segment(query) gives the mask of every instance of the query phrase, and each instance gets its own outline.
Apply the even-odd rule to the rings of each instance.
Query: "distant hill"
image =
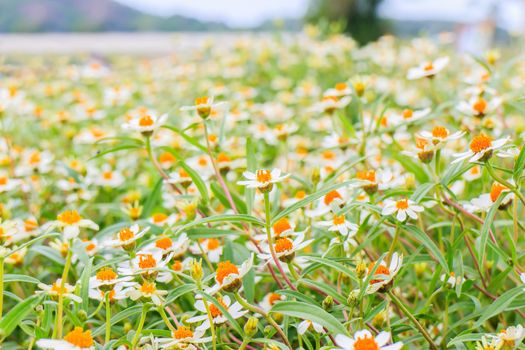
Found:
[[[224,24],[217,22],[205,22],[182,16],[173,16],[167,18],[149,15],[111,0],[0,0],[0,32],[75,32],[120,31],[199,31],[226,30],[230,29]]]

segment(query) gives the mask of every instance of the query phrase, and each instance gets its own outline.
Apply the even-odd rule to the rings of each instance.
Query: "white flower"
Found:
[[[259,304],[260,307],[265,311],[270,311],[274,304],[279,301],[283,301],[287,298],[284,295],[276,293],[267,293],[263,298]]]
[[[223,251],[223,247],[218,239],[214,238],[207,238],[198,243],[196,243],[190,247],[190,251],[194,254],[200,255],[203,254],[207,254],[208,258],[210,262],[215,263],[219,262],[221,256]]]
[[[228,261],[220,262],[216,270],[216,274],[215,278],[216,284],[206,291],[212,295],[222,290],[230,292],[235,291],[239,289],[242,283],[242,278],[252,269],[254,256],[252,254],[249,259],[242,263],[239,269],[238,267]]]
[[[104,243],[105,246],[114,248],[119,247],[125,247],[130,245],[143,236],[147,232],[149,231],[150,227],[145,227],[142,231],[137,223],[128,228],[125,228],[119,231],[116,239],[110,240]]]
[[[407,80],[412,80],[419,79],[425,77],[432,77],[447,66],[449,62],[449,57],[441,57],[433,61],[423,63],[417,67],[409,69],[407,76]]]
[[[493,97],[488,103],[484,98],[475,96],[466,101],[462,101],[457,105],[458,110],[464,114],[481,118],[487,114],[496,110],[500,106],[502,102],[501,98]]]
[[[44,293],[50,296],[54,297],[58,297],[62,294],[66,298],[68,298],[78,303],[82,302],[82,298],[74,294],[75,287],[67,283],[62,286],[62,281],[63,280],[59,279],[51,285],[47,285],[39,282],[38,286],[41,290],[35,293]]]
[[[308,329],[312,330],[318,333],[325,333],[323,326],[317,323],[310,320],[302,320],[297,327],[297,331],[300,335],[304,335]]]
[[[345,236],[353,237],[357,232],[359,228],[356,224],[350,222],[346,219],[344,215],[334,215],[333,220],[319,222],[318,225],[323,226],[327,226],[329,231],[336,231]]]
[[[210,324],[207,313],[205,305],[203,300],[197,300],[194,305],[195,308],[202,313],[206,313],[203,315],[195,316],[188,319],[187,322],[192,323],[199,322],[203,321],[203,323],[195,329],[199,331],[204,330],[210,328]],[[240,318],[248,312],[247,310],[243,310],[241,305],[237,302],[231,305],[231,301],[228,295],[217,299],[217,300],[230,314],[234,319]],[[214,324],[220,324],[224,323],[228,320],[222,313],[219,308],[210,302],[207,302],[211,313]]]
[[[55,227],[62,228],[64,235],[64,239],[69,240],[75,238],[80,234],[80,228],[87,228],[95,230],[98,230],[99,228],[97,224],[91,220],[87,219],[83,219],[76,210],[68,210],[70,211],[65,211],[57,215],[57,220],[51,222],[45,227]]]
[[[154,115],[144,114],[139,116],[132,118],[122,125],[122,128],[126,130],[138,131],[142,133],[150,133],[154,131],[163,125],[166,121],[168,117],[166,113],[158,117]]]
[[[405,198],[397,201],[394,201],[389,199],[385,200],[384,206],[382,211],[382,215],[391,215],[397,212],[396,218],[400,221],[405,221],[407,218],[407,216],[413,219],[417,219],[417,213],[423,211],[424,209],[422,206],[418,205],[413,201],[409,199]]]
[[[248,171],[244,171],[243,176],[249,180],[242,181],[238,181],[238,184],[247,186],[249,188],[256,188],[262,191],[269,191],[273,188],[273,184],[283,181],[286,178],[290,176],[290,174],[282,175],[281,177],[281,170],[279,169],[268,170],[264,169],[259,169],[255,173]]]
[[[138,252],[136,256],[129,261],[125,262],[119,266],[118,270],[119,274],[126,275],[133,275],[144,274],[149,275],[153,274],[166,267],[170,261],[174,253],[170,253],[163,258],[163,253],[159,250],[150,252]]]
[[[469,158],[469,162],[485,161],[491,157],[493,153],[503,147],[510,139],[510,137],[507,137],[493,141],[489,136],[482,134],[474,137],[471,142],[468,151],[452,155],[457,158],[451,163],[453,164],[462,161]]]
[[[304,241],[305,236],[304,232],[299,233],[293,241],[287,237],[281,237],[276,239],[274,246],[276,257],[283,261],[287,261],[292,259],[295,257],[295,253],[309,245],[314,240],[312,239]],[[270,247],[267,245],[262,247],[263,252],[258,255],[260,259],[265,260],[269,262],[272,261],[272,257],[270,253]],[[269,242],[266,243],[269,244]]]
[[[458,131],[452,134],[450,134],[449,130],[442,126],[437,126],[433,128],[431,132],[427,131],[421,131],[418,136],[419,137],[424,139],[434,144],[444,143],[449,141],[456,140],[460,138],[464,135],[464,131]]]
[[[184,106],[179,109],[185,111],[189,111],[194,110],[204,119],[209,117],[213,110],[226,104],[225,102],[214,103],[214,98],[212,97],[202,96],[204,97],[199,97],[195,99],[195,105],[191,106]]]
[[[441,275],[440,279],[443,283],[446,279],[446,283],[451,287],[449,288],[453,288],[458,284],[462,284],[464,281],[464,277],[460,276],[456,276],[454,272],[450,272],[448,278],[446,274]]]
[[[390,283],[401,268],[403,259],[403,255],[396,252],[394,252],[391,258],[390,265],[387,266],[387,263],[382,259],[374,274],[370,280],[369,286],[367,288],[366,293],[371,294],[379,290]],[[367,275],[371,273],[377,263],[377,262],[370,264],[367,271]]]
[[[400,350],[403,346],[403,342],[397,342],[391,345],[387,345],[391,340],[391,334],[388,332],[380,332],[377,336],[373,336],[368,330],[361,330],[356,332],[352,338],[345,335],[337,335],[335,339],[339,347],[338,350],[363,350],[367,349],[388,350]]]
[[[98,271],[95,276],[92,276],[89,280],[89,288],[98,288],[106,286],[112,286],[118,283],[127,282],[133,280],[133,276],[127,276],[119,278],[117,273],[114,272],[110,267],[104,267]]]
[[[505,347],[515,349],[522,342],[524,337],[525,337],[525,333],[524,328],[520,325],[516,326],[512,326],[505,329],[501,330],[497,336],[498,342],[502,344],[504,348]]]
[[[164,302],[163,296],[169,292],[165,290],[158,290],[154,282],[143,281],[143,284],[136,284],[133,289],[128,290],[126,294],[133,300],[137,300],[141,298],[150,298],[153,303],[158,306]]]
[[[181,326],[172,332],[172,338],[158,338],[154,341],[160,345],[162,349],[183,349],[192,350],[197,348],[191,346],[188,344],[193,344],[206,343],[211,341],[213,337],[204,337],[206,331],[203,329],[193,331],[187,327]]]
[[[351,101],[351,97],[347,96],[340,98],[336,96],[324,96],[321,101],[317,102],[311,109],[312,112],[323,113],[333,113],[335,110],[345,108]]]
[[[75,327],[72,331],[65,335],[63,340],[45,339],[41,339],[37,340],[36,345],[41,348],[45,349],[62,350],[94,350],[95,348],[94,342],[90,330],[83,331],[82,327]]]
[[[0,175],[0,193],[7,192],[18,189],[22,185],[22,181],[18,179],[12,179],[10,178],[6,175]]]
[[[146,246],[144,250],[147,251],[161,250],[163,254],[173,253],[173,257],[176,259],[180,258],[187,250],[189,246],[190,241],[187,236],[186,233],[182,233],[175,241],[171,238],[167,236],[163,235],[158,237],[155,241]]]

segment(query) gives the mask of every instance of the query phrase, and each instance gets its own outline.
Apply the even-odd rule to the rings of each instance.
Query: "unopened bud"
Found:
[[[359,292],[358,290],[355,290],[351,291],[347,299],[347,301],[350,307],[354,307],[354,306],[358,305],[359,300],[358,297]]]
[[[325,311],[330,311],[333,306],[334,302],[333,297],[329,295],[323,300],[322,305],[323,309],[327,310]]]
[[[319,167],[315,167],[312,172],[312,176],[311,176],[313,185],[314,184],[318,184],[320,180],[320,169]]]
[[[77,316],[80,321],[84,321],[88,319],[88,316],[85,310],[79,310],[77,314]]]
[[[203,274],[202,265],[202,261],[200,260],[198,261],[195,259],[191,261],[190,268],[192,278],[196,281],[200,281],[202,278]]]
[[[355,269],[356,273],[356,276],[360,279],[364,278],[366,274],[367,266],[363,261],[362,261],[358,263]]]
[[[257,318],[252,316],[252,317],[249,318],[244,327],[244,331],[247,337],[251,338],[252,337],[256,334],[257,330],[258,323],[258,319]]]

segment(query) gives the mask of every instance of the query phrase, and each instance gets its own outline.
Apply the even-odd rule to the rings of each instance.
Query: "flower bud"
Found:
[[[80,321],[84,321],[88,319],[88,316],[85,310],[79,310],[77,314],[77,316]]]
[[[323,309],[327,310],[325,311],[329,311],[332,309],[334,302],[333,297],[329,295],[323,300],[322,305]]]
[[[252,316],[253,317],[250,317],[244,326],[244,331],[247,337],[251,338],[252,337],[257,333],[258,320],[257,318]]]
[[[364,278],[366,274],[367,266],[363,261],[362,261],[358,263],[355,269],[356,273],[356,276],[360,279]]]
[[[312,172],[312,177],[311,175],[312,183],[315,185],[319,183],[320,179],[320,169],[319,167],[315,167]]]
[[[358,290],[354,290],[352,291],[351,291],[347,299],[349,306],[353,307],[357,305],[358,305],[359,301],[358,296],[359,292]]]
[[[202,261],[200,260],[198,261],[195,259],[194,258],[190,264],[190,269],[192,278],[196,281],[200,281],[202,278],[203,274],[202,265]]]

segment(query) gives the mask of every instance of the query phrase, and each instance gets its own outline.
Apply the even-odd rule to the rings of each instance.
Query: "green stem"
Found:
[[[72,256],[71,241],[68,241],[68,251],[66,261],[61,279],[60,291],[59,294],[57,311],[55,329],[53,333],[53,338],[58,339],[62,338],[63,316],[63,311],[64,293],[62,292],[64,289],[71,265]]]
[[[289,270],[291,274],[296,281],[298,281],[300,278],[291,261],[287,263]]]
[[[437,348],[433,341],[431,337],[425,329],[418,321],[413,315],[399,298],[391,291],[389,291],[388,294],[392,300],[410,320],[415,326],[426,340],[429,344],[430,349],[435,350],[437,350]]]
[[[105,344],[108,344],[110,340],[111,336],[111,309],[110,296],[110,292],[108,291],[105,296],[106,310],[106,317],[105,340]]]
[[[213,350],[216,350],[217,344],[216,345],[217,337],[214,335],[216,334],[215,330],[215,326],[213,321],[213,317],[210,310],[208,303],[205,299],[203,299],[203,303],[205,307],[210,324],[210,329],[211,333]]]
[[[142,312],[138,327],[136,332],[133,338],[131,346],[132,349],[136,349],[136,345],[140,337],[145,321],[146,317],[149,307],[147,304],[143,304]]]
[[[399,239],[400,229],[400,225],[399,222],[396,226],[396,227],[392,243],[389,250],[388,254],[386,258],[386,261],[390,261],[392,255]]]
[[[293,349],[286,336],[279,325],[275,322],[271,316],[262,309],[253,305],[249,303],[236,291],[235,296],[236,300],[245,308],[253,313],[257,313],[263,316],[271,326],[275,329],[287,346],[291,349]]]
[[[0,320],[2,319],[3,311],[3,303],[4,283],[4,257],[1,257],[0,260]]]
[[[176,330],[176,329],[171,323],[165,312],[163,307],[159,305],[158,310],[158,311],[166,325],[167,325],[171,332],[175,332]]]

